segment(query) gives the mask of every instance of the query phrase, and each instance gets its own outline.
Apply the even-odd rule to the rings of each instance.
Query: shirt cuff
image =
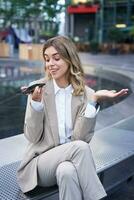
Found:
[[[90,102],[86,105],[88,106],[86,107],[84,116],[87,118],[94,118],[96,116],[100,109],[100,106],[97,106],[97,109],[96,107],[97,103],[95,102]]]
[[[31,105],[34,110],[38,112],[42,112],[44,107],[44,106],[42,102],[38,102],[33,100],[31,100]]]

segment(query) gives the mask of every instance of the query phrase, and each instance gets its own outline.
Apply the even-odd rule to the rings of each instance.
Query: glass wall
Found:
[[[134,0],[105,0],[103,1],[101,1],[101,3],[103,2],[103,27],[101,27],[103,30],[103,41],[107,40],[107,36],[109,28],[114,27],[119,24],[123,24],[127,27],[134,26]],[[101,7],[102,9],[102,4]]]

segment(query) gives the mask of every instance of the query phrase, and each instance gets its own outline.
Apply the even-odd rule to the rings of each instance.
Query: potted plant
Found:
[[[91,53],[95,54],[99,52],[99,44],[96,40],[92,40],[90,43],[90,49]]]
[[[122,40],[123,42],[124,36],[123,32],[119,29],[115,27],[113,27],[109,29],[108,34],[109,40],[110,40],[112,44],[111,45],[110,54],[118,54],[119,52],[119,48],[118,50],[117,44],[121,42]]]

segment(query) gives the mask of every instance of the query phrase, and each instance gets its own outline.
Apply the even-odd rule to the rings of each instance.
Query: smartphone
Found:
[[[25,86],[21,88],[21,92],[24,94],[29,94],[33,92],[36,86],[42,87],[46,84],[44,83],[36,83],[29,86],[26,86],[25,88]]]

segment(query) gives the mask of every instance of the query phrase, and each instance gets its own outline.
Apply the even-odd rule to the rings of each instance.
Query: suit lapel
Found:
[[[45,110],[47,113],[50,124],[51,129],[55,144],[56,147],[59,143],[60,143],[58,127],[58,122],[56,108],[55,99],[54,88],[53,81],[52,80],[48,80],[46,84],[43,96],[43,98],[45,105]],[[77,115],[80,108],[83,105],[84,101],[83,96],[76,96],[72,95],[71,106],[72,124],[74,126]],[[74,128],[73,126],[72,128]]]
[[[59,138],[58,123],[57,114],[56,110],[55,99],[54,88],[52,80],[49,80],[46,84],[46,85],[43,97],[45,105],[45,109],[47,113],[50,124],[51,129],[55,144],[56,147],[60,142]]]
[[[75,121],[78,113],[79,109],[82,105],[83,100],[83,96],[76,96],[72,95],[71,108],[72,114],[71,112],[72,116],[72,123],[73,127],[71,128],[74,128]]]

